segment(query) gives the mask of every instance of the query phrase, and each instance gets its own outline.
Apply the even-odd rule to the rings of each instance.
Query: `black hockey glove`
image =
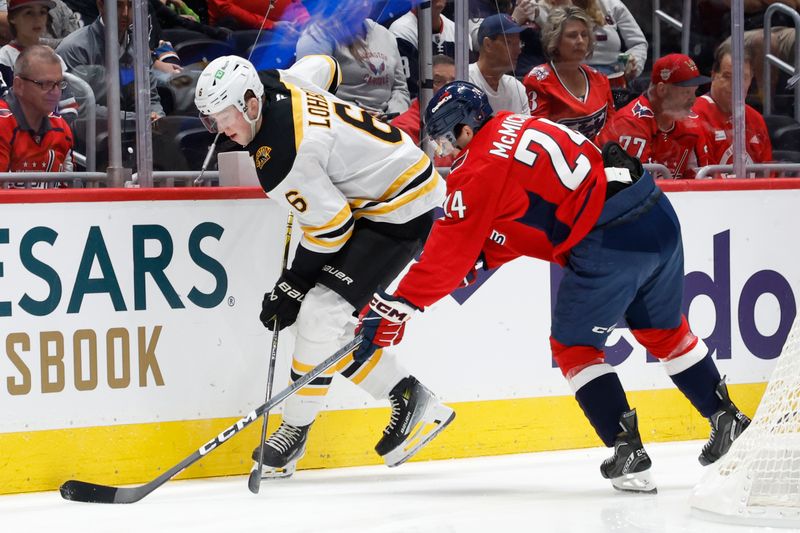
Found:
[[[262,309],[259,318],[266,328],[274,332],[277,319],[279,330],[291,325],[296,321],[296,319],[301,305],[306,294],[311,286],[295,274],[288,270],[284,270],[271,292],[265,293],[262,303]]]

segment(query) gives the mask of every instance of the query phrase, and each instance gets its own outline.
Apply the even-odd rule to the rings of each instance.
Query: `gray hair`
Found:
[[[50,46],[38,44],[26,47],[20,54],[14,64],[14,74],[18,76],[28,76],[33,63],[51,63],[61,64],[60,58]]]
[[[575,20],[584,23],[588,30],[589,40],[587,57],[591,56],[594,49],[595,43],[594,31],[595,25],[585,10],[575,6],[569,6],[557,7],[550,12],[547,21],[541,35],[541,41],[543,50],[547,57],[554,59],[558,59],[558,50],[566,23],[570,21]]]

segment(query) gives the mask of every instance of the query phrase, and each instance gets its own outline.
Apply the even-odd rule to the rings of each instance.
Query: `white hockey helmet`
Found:
[[[253,64],[241,57],[232,55],[217,58],[207,65],[199,77],[195,91],[195,103],[203,118],[218,113],[231,106],[242,113],[249,122],[255,122],[247,116],[247,107],[245,96],[248,91],[252,91],[259,102],[259,115],[264,91],[264,87]]]

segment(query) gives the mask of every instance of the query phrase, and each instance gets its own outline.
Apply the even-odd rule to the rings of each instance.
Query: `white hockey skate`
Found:
[[[392,408],[390,422],[384,430],[384,435],[375,447],[376,452],[383,457],[388,467],[395,467],[401,465],[413,456],[442,431],[456,417],[453,409],[439,402],[430,390],[426,388],[412,375],[401,380],[392,390],[389,395]]]
[[[306,426],[294,426],[283,422],[279,427],[267,440],[262,447],[257,447],[253,452],[252,457],[254,462],[251,472],[258,468],[258,452],[262,450],[263,463],[262,468],[262,479],[277,479],[290,477],[294,474],[298,461],[305,455],[306,443],[310,424]]]

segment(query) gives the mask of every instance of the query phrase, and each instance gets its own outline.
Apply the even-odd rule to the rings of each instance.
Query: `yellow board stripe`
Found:
[[[148,482],[193,452],[197,447],[237,421],[231,418],[123,425],[0,434],[0,494],[57,489],[66,479],[84,479],[98,483],[118,485]],[[600,442],[572,396],[449,403],[457,412],[455,421],[411,460],[444,459],[601,446]],[[389,408],[322,411],[309,437],[307,452],[299,468],[321,468],[381,464],[383,460],[375,454],[373,448],[389,418]],[[709,432],[708,422],[698,414],[676,389],[629,392],[629,403],[637,409],[641,434],[645,442],[706,439]],[[250,454],[260,431],[261,423],[253,423],[242,432],[246,435],[234,437],[177,477],[192,478],[248,474],[251,465]],[[731,395],[745,413],[752,416],[767,384],[728,385]],[[277,428],[279,415],[270,416],[270,432]],[[596,470],[597,465],[587,464],[587,469]]]

